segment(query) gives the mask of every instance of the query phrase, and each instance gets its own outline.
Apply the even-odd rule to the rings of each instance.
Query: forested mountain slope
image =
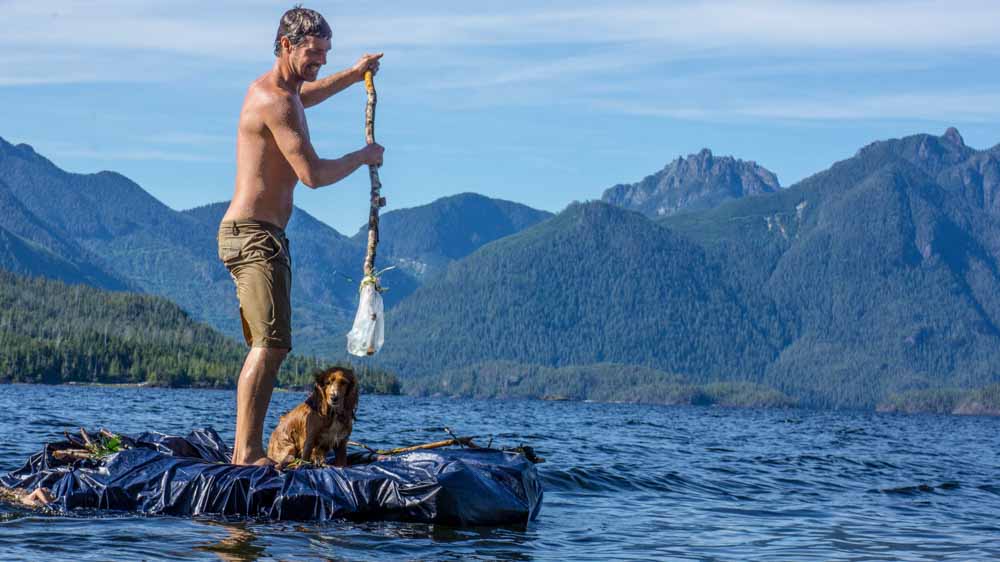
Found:
[[[233,387],[246,352],[245,348],[204,324],[196,322],[176,305],[161,297],[121,292],[108,292],[84,285],[69,285],[41,278],[27,278],[0,270],[0,380],[16,382],[142,382],[178,386]],[[285,384],[302,381],[309,371],[319,366],[316,361],[294,357],[283,367],[282,379]]]
[[[786,337],[776,312],[770,304],[740,292],[725,269],[696,245],[636,213],[597,202],[574,205],[550,220],[490,244],[451,266],[445,275],[414,292],[388,315],[388,342],[379,360],[398,369],[402,375],[424,375],[441,369],[489,360],[503,360],[557,366],[611,362],[644,365],[690,376],[695,382],[716,378],[751,380],[780,352]]]
[[[768,368],[762,381],[807,402],[824,406],[871,406],[891,393],[931,387],[981,387],[998,380],[1000,360],[1000,277],[997,265],[1000,254],[1000,222],[985,199],[961,183],[943,179],[969,177],[968,171],[991,165],[996,156],[967,148],[954,129],[941,137],[922,135],[870,144],[852,157],[777,194],[735,201],[710,211],[666,218],[662,224],[697,241],[740,274],[747,290],[761,290],[790,319],[794,340]],[[987,174],[986,192],[993,190]]]
[[[84,383],[147,383],[166,386],[234,387],[246,353],[245,348],[205,324],[195,321],[176,305],[161,297],[121,292],[109,292],[84,285],[70,285],[41,278],[31,278],[0,271],[0,382]],[[285,387],[309,386],[311,372],[328,364],[296,353],[283,362],[278,384]],[[399,393],[399,383],[391,374],[363,369],[358,369],[364,392]]]
[[[656,380],[665,394],[723,381],[767,403],[772,389],[807,406],[871,408],[880,403],[914,404],[943,388],[953,396],[1000,382],[1000,198],[1000,146],[981,151],[968,147],[952,128],[942,136],[920,135],[872,143],[843,161],[786,189],[759,189],[751,196],[698,199],[710,206],[696,211],[696,204],[657,219],[600,202],[574,204],[554,217],[514,203],[465,194],[384,215],[380,265],[399,264],[422,276],[419,280],[399,270],[387,273],[387,342],[374,361],[408,376],[419,392],[448,392],[444,380],[460,395],[523,395],[538,391],[582,391],[568,379],[575,368],[591,378],[616,374],[626,386]],[[85,176],[64,173],[26,146],[0,145],[0,265],[13,270],[99,284],[97,276],[168,296],[193,314],[238,335],[232,282],[215,256],[215,231],[225,203],[179,213],[162,206],[130,181],[111,172]],[[349,239],[297,209],[288,228],[293,253],[296,350],[343,356],[343,333],[355,310],[364,236]],[[713,161],[691,169],[706,173],[739,163]],[[762,185],[770,185],[767,174],[750,168]],[[603,385],[596,395],[619,397]],[[512,388],[505,372],[520,381]]]
[[[534,209],[518,203],[490,198],[474,193],[464,193],[442,198],[425,205],[387,212],[380,219],[380,239],[379,252],[420,279],[430,278],[442,272],[450,262],[466,256],[487,243],[520,231],[552,216],[551,213]],[[360,244],[367,243],[367,224],[352,238]]]

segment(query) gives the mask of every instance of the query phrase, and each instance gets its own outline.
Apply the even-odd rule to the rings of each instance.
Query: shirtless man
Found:
[[[325,64],[332,31],[319,12],[297,7],[282,15],[275,41],[276,59],[272,69],[250,84],[240,115],[237,139],[237,169],[234,197],[219,226],[219,256],[231,274],[236,285],[244,336],[250,348],[238,380],[236,431],[233,460],[237,464],[269,464],[262,441],[263,424],[280,365],[291,348],[290,304],[291,264],[288,240],[283,233],[293,209],[293,190],[298,181],[313,189],[340,181],[363,165],[382,165],[383,148],[375,143],[337,159],[319,159],[311,143],[303,108],[315,105],[362,79],[366,70],[377,72],[381,54],[364,55],[353,67],[317,80],[319,69]]]

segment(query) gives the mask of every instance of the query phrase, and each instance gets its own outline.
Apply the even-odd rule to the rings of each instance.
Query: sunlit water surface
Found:
[[[0,505],[0,559],[5,560],[599,560],[981,560],[1000,558],[1000,419],[976,417],[910,416],[795,410],[744,410],[539,401],[484,401],[364,396],[353,438],[383,448],[444,438],[443,426],[502,445],[532,444],[548,462],[538,466],[546,492],[539,518],[525,528],[460,528],[393,522],[272,523],[133,516],[44,516]],[[226,391],[0,385],[0,471],[12,470],[65,429],[102,426],[125,433],[149,430],[183,435],[195,427],[212,426],[228,439],[233,435],[234,392]],[[268,433],[279,415],[304,398],[300,393],[276,393],[267,425]]]

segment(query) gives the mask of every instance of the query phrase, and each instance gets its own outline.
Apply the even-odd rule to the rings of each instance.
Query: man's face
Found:
[[[310,82],[317,79],[320,68],[326,64],[326,55],[331,47],[331,41],[327,39],[309,36],[297,45],[291,47],[290,58],[292,69],[305,81]]]

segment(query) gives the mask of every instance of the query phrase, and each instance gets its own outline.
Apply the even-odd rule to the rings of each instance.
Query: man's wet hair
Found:
[[[296,5],[282,15],[274,42],[274,54],[279,57],[281,49],[280,39],[287,36],[292,46],[300,44],[305,38],[310,36],[328,39],[332,38],[332,30],[322,15],[313,10],[304,8],[300,5]]]

